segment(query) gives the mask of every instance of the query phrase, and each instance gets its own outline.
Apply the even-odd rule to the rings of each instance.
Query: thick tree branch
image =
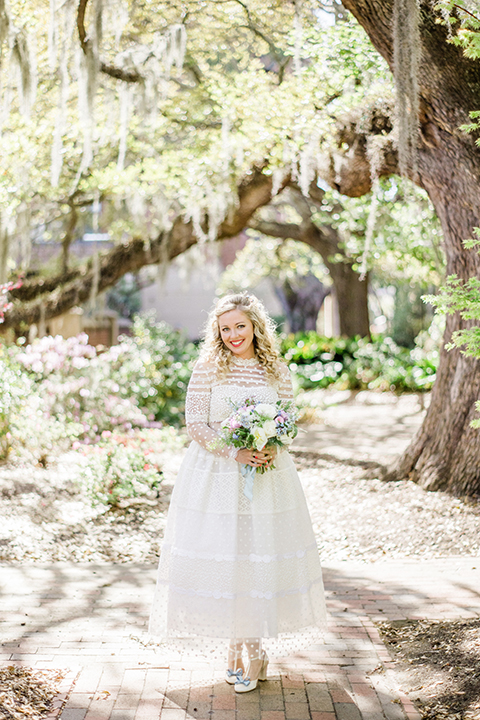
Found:
[[[342,335],[349,336],[360,335],[369,337],[368,296],[368,282],[360,280],[359,274],[354,269],[354,259],[346,255],[341,236],[337,232],[334,227],[326,225],[319,228],[312,220],[304,219],[300,224],[271,221],[266,221],[258,218],[254,218],[249,222],[249,226],[268,236],[284,239],[291,239],[303,242],[321,255],[323,261],[329,272],[333,282],[340,312],[340,331]]]
[[[31,325],[39,322],[41,317],[46,320],[64,313],[74,306],[87,301],[90,296],[95,278],[94,264],[91,258],[85,265],[80,268],[47,280],[28,281],[21,287],[11,293],[12,307],[5,316],[3,328],[19,327],[23,324]],[[98,286],[98,292],[102,292],[113,285],[128,272],[137,273],[143,266],[165,262],[175,258],[197,242],[192,223],[178,218],[169,232],[163,232],[147,246],[143,239],[136,238],[127,243],[115,247],[107,253],[100,256]],[[247,224],[249,219],[258,208],[269,203],[271,199],[272,179],[257,169],[245,177],[238,187],[238,204],[235,209],[221,225],[216,240],[236,236]]]
[[[285,239],[291,239],[304,242],[312,247],[315,251],[319,252],[329,268],[332,264],[331,257],[335,255],[344,255],[346,260],[350,265],[353,261],[345,255],[343,240],[338,232],[332,225],[324,224],[320,226],[312,221],[312,204],[320,205],[324,195],[324,191],[317,187],[315,182],[311,183],[310,191],[316,199],[312,202],[311,196],[305,197],[298,188],[296,184],[291,182],[287,191],[287,201],[298,213],[302,219],[301,224],[280,222],[266,220],[255,215],[249,223],[249,227],[270,236]]]
[[[352,259],[347,257],[342,247],[343,243],[340,237],[336,232],[334,228],[327,226],[324,228],[319,227],[311,221],[299,224],[291,223],[284,223],[259,219],[252,219],[248,224],[249,227],[270,237],[279,238],[283,240],[290,239],[297,241],[304,242],[321,255],[323,260],[329,271],[335,273],[337,262],[333,262],[332,255],[343,255],[347,263],[352,264]]]
[[[382,99],[375,104],[356,108],[338,119],[336,137],[337,148],[327,156],[323,157],[319,174],[331,187],[350,197],[360,197],[370,192],[372,185],[372,169],[368,151],[374,146],[376,158],[376,171],[379,177],[387,177],[398,173],[398,156],[393,137],[393,108]]]
[[[285,240],[290,239],[298,241],[302,240],[302,231],[300,225],[293,223],[283,223],[275,221],[271,221],[258,219],[253,219],[249,222],[248,227],[268,236]]]

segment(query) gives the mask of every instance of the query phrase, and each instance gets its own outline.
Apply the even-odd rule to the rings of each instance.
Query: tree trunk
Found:
[[[286,279],[281,286],[275,286],[275,292],[280,301],[288,323],[288,329],[290,333],[316,331],[318,315],[326,296],[330,293],[330,289],[325,287],[321,281],[312,274],[290,280]]]
[[[362,281],[358,272],[354,270],[351,263],[330,263],[329,269],[334,285],[338,307],[340,327],[340,335],[351,337],[358,335],[362,337],[370,337],[368,306],[368,275]]]
[[[480,63],[465,58],[460,49],[448,43],[445,28],[437,24],[429,2],[422,2],[422,16],[421,33],[423,54],[419,72],[420,104],[420,131],[417,151],[418,175],[415,179],[428,193],[442,224],[447,262],[447,275],[456,274],[462,281],[480,274],[480,259],[476,253],[463,249],[462,240],[471,237],[473,228],[480,225],[480,149],[475,146],[474,138],[461,132],[458,126],[469,121],[469,111],[480,109]],[[459,351],[446,352],[443,348],[437,378],[432,394],[431,404],[422,427],[389,476],[395,478],[409,477],[430,490],[444,489],[451,492],[472,495],[480,492],[480,433],[469,425],[475,414],[474,402],[480,397],[480,369],[478,361],[464,358]],[[375,46],[392,68],[392,14],[393,0],[344,0],[345,7],[351,11],[366,30]],[[452,333],[465,325],[457,314],[448,318],[445,336],[447,342]]]
[[[370,337],[368,302],[368,275],[363,282],[353,267],[355,259],[346,255],[341,238],[334,227],[327,225],[318,228],[308,217],[301,224],[253,219],[248,225],[264,234],[277,238],[290,239],[304,242],[321,255],[322,259],[330,274],[335,290],[338,303],[340,326],[340,334],[351,337],[355,336]],[[333,262],[332,257],[343,256],[339,262]]]

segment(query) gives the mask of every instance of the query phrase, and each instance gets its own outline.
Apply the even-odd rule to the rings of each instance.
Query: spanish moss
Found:
[[[399,166],[401,175],[406,177],[411,173],[410,177],[415,181],[417,174],[417,151],[419,103],[418,74],[421,52],[419,0],[395,0],[394,5],[393,30],[394,42],[394,73],[396,88],[396,126],[398,137],[398,144]]]

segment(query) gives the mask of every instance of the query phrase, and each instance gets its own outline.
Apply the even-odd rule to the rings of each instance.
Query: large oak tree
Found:
[[[147,8],[126,0],[127,16],[122,20],[112,1],[76,0],[54,7],[48,39],[42,23],[48,0],[35,0],[32,19],[26,17],[21,2],[12,2],[0,54],[7,41],[27,47],[28,34],[36,34],[39,51],[39,88],[32,118],[22,118],[15,100],[10,114],[0,118],[3,128],[0,160],[6,171],[0,181],[0,195],[11,218],[18,218],[7,234],[18,269],[28,271],[28,227],[46,228],[47,241],[61,245],[60,271],[29,278],[10,294],[14,305],[5,318],[4,328],[41,323],[111,286],[125,272],[136,271],[145,264],[169,261],[198,240],[227,238],[251,218],[254,210],[280,191],[291,174],[303,189],[314,167],[318,143],[328,121],[321,108],[343,94],[343,76],[355,77],[359,89],[363,81],[353,55],[345,72],[326,33],[319,32],[316,0],[302,2],[304,31],[309,43],[309,66],[298,72],[299,58],[291,57],[295,38],[295,8],[292,3],[231,0],[224,2],[171,1]],[[342,332],[368,335],[367,283],[359,281],[352,257],[341,248],[342,238],[311,227],[301,238],[313,243],[329,264],[340,302]],[[77,267],[69,249],[81,230],[85,209],[95,204],[103,207],[103,226],[118,243],[108,254]],[[368,81],[385,73],[374,52],[356,30],[357,55],[368,70]],[[19,57],[22,77],[31,81],[21,91],[32,100],[33,69],[28,66],[28,51]],[[0,283],[5,277],[5,257],[9,250],[0,219]],[[14,86],[15,62],[5,74]],[[331,80],[325,57],[336,63]],[[342,263],[330,263],[332,255],[343,255]],[[268,194],[257,192],[259,179]],[[245,198],[257,198],[246,210]],[[314,86],[320,77],[322,91]],[[244,102],[252,95],[256,103]]]
[[[464,249],[463,240],[471,237],[474,228],[480,225],[480,149],[476,146],[474,136],[466,134],[458,128],[469,121],[469,112],[480,109],[480,62],[465,57],[461,49],[448,41],[448,29],[440,23],[430,1],[421,2],[420,26],[421,60],[418,70],[418,83],[420,100],[419,133],[416,154],[417,172],[411,165],[408,169],[412,179],[427,191],[442,224],[448,276],[455,274],[463,280],[480,274],[480,260],[478,254]],[[444,489],[458,493],[475,494],[480,492],[480,434],[469,426],[476,415],[475,402],[480,396],[480,368],[477,360],[466,358],[457,350],[448,352],[443,348],[439,370],[427,416],[420,430],[390,475],[397,478],[408,477],[430,490]],[[393,70],[393,0],[344,0],[344,4],[365,29],[374,45]],[[349,194],[363,182],[365,189],[369,187],[369,172],[361,172],[361,158],[365,159],[360,133],[355,139],[355,153],[344,153],[341,172],[336,174],[339,191]],[[447,342],[454,331],[465,326],[465,321],[457,314],[447,317],[445,337]]]

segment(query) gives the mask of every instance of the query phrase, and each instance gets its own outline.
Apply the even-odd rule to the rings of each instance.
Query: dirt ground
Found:
[[[419,621],[405,621],[394,623],[384,623],[379,627],[386,644],[398,663],[396,673],[400,679],[402,688],[416,704],[425,720],[478,720],[480,714],[480,619],[443,622]]]

